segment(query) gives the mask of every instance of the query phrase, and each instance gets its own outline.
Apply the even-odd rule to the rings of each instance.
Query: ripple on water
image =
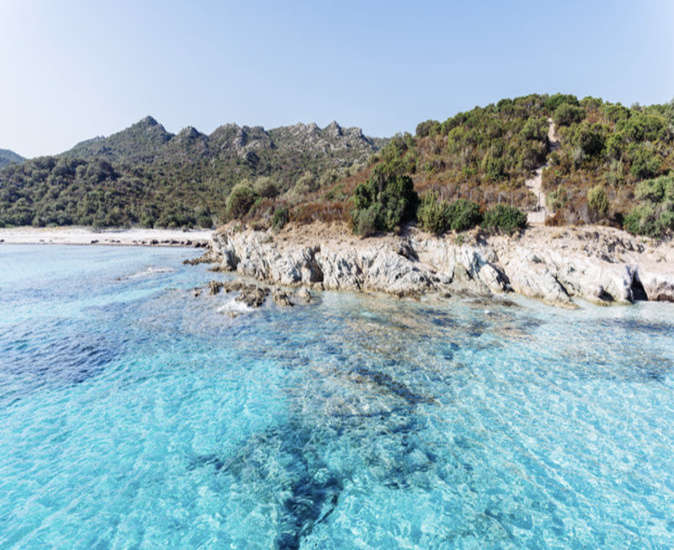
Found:
[[[232,295],[193,297],[190,289],[211,280],[205,269],[182,266],[180,250],[160,255],[134,248],[132,256],[96,250],[97,269],[87,267],[85,250],[68,268],[60,251],[46,247],[22,260],[45,262],[44,272],[60,277],[89,277],[87,293],[53,289],[53,281],[30,279],[33,294],[4,293],[2,307],[17,306],[0,327],[0,449],[0,546],[11,548],[221,547],[327,548],[667,548],[674,539],[674,406],[671,363],[674,313],[656,305],[559,311],[521,299],[515,305],[423,300],[419,303],[343,293],[322,293],[319,305],[282,310],[270,304],[234,318],[219,311]],[[115,281],[136,272],[145,276]]]

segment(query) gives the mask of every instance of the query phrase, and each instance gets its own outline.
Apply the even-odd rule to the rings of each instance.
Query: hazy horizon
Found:
[[[664,0],[651,0],[635,6],[627,1],[567,2],[563,7],[518,0],[507,6],[493,0],[470,6],[455,2],[423,2],[412,7],[400,1],[360,3],[348,1],[335,6],[296,1],[279,5],[269,2],[194,2],[188,6],[176,1],[136,3],[126,0],[110,5],[95,5],[79,0],[65,0],[57,5],[41,0],[20,3],[0,2],[0,75],[6,85],[0,89],[0,147],[30,157],[60,153],[87,139],[114,134],[150,115],[173,134],[190,125],[207,135],[224,123],[270,128],[314,121],[322,128],[334,120],[344,127],[358,126],[370,137],[389,137],[401,131],[413,132],[418,123],[430,118],[440,120],[482,104],[531,93],[572,93],[581,98],[589,95],[628,105],[669,102],[674,95],[674,37],[667,29],[674,15],[674,5]]]

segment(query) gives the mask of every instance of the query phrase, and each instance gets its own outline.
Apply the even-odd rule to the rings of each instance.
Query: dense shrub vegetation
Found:
[[[439,199],[437,193],[431,191],[422,197],[417,214],[419,226],[426,231],[437,234],[443,233],[449,227],[449,215],[450,217],[449,205],[447,201]]]
[[[495,205],[494,207],[485,212],[482,224],[483,228],[488,231],[505,233],[509,235],[526,228],[527,224],[527,214],[514,207],[503,205]]]
[[[543,175],[543,190],[555,224],[605,223],[620,226],[641,234],[660,235],[667,233],[670,208],[666,200],[661,202],[639,198],[637,191],[640,183],[671,174],[674,168],[674,103],[644,107],[635,105],[630,108],[589,97],[580,100],[573,95],[556,94],[551,96],[533,95],[507,100],[459,114],[443,122],[429,120],[418,124],[415,137],[408,134],[397,136],[374,158],[374,162],[396,167],[413,178],[416,190],[425,197],[419,210],[419,224],[430,231],[441,232],[449,228],[442,220],[447,219],[446,209],[454,201],[465,199],[478,203],[485,214],[497,203],[525,211],[533,209],[538,199],[523,184],[532,174],[533,169],[547,162]],[[553,147],[548,138],[549,119],[555,122],[558,147]]]
[[[534,208],[538,198],[523,184],[544,162],[543,187],[552,224],[604,223],[622,226],[637,234],[660,236],[672,232],[672,197],[670,189],[674,166],[674,104],[626,107],[589,97],[582,99],[566,94],[544,95],[532,94],[459,113],[443,122],[430,120],[418,124],[415,135],[400,134],[387,141],[367,139],[356,129],[343,129],[334,124],[322,130],[310,124],[272,130],[224,125],[206,137],[190,127],[174,137],[150,117],[112,137],[84,142],[62,156],[35,159],[0,169],[0,225],[136,225],[165,227],[208,226],[234,218],[280,228],[288,222],[351,221],[358,235],[390,231],[415,218],[421,227],[432,232],[461,231],[481,223],[486,230],[510,233],[523,227],[524,212]],[[549,121],[555,122],[558,147],[548,139]]]
[[[334,124],[322,130],[315,126],[299,125],[271,130],[225,125],[207,136],[189,128],[175,135],[169,133],[153,119],[149,117],[127,129],[107,138],[99,138],[82,143],[60,156],[38,158],[0,168],[0,226],[35,225],[92,225],[97,227],[140,225],[150,227],[210,227],[231,217],[272,215],[277,197],[295,188],[307,193],[318,190],[359,169],[382,141],[365,138],[357,129],[343,129]],[[251,205],[248,200],[226,201],[234,186],[242,182],[260,198]],[[306,201],[306,196],[301,195],[294,202]]]
[[[258,199],[261,196],[246,183],[241,183],[234,186],[227,198],[226,205],[227,216],[231,219],[241,219],[247,214]]]
[[[25,159],[12,151],[4,149],[0,149],[0,168],[13,163],[19,164],[23,162]]]
[[[674,174],[640,182],[636,189],[635,195],[640,204],[631,210],[625,217],[625,227],[634,234],[652,236],[659,236],[674,232]]]
[[[479,225],[486,231],[494,233],[506,233],[510,235],[527,227],[527,214],[515,207],[504,205],[496,205],[482,214],[479,204],[463,199],[451,202],[440,199],[435,192],[431,192],[422,197],[417,216],[419,225],[422,229],[436,234],[440,234],[450,229],[458,232],[467,231]]]
[[[606,222],[621,225],[633,233],[657,236],[667,232],[667,205],[638,195],[645,182],[670,174],[674,166],[674,103],[647,107],[635,106],[628,108],[618,104],[606,103],[599,99],[587,98],[578,103],[585,113],[583,119],[575,119],[566,126],[558,128],[560,148],[549,155],[549,166],[543,173],[543,187],[547,195],[547,206],[556,213],[554,223],[562,224]]]
[[[377,231],[393,231],[396,227],[415,218],[418,205],[418,196],[414,188],[413,181],[409,176],[401,175],[386,165],[379,165],[372,173],[369,179],[355,188],[353,199],[354,204],[353,219],[356,233],[366,237]]]
[[[449,216],[448,225],[451,230],[458,232],[467,231],[480,224],[483,218],[478,204],[474,202],[464,199],[459,199],[449,204]]]
[[[278,207],[274,212],[272,218],[272,229],[275,233],[281,230],[286,226],[289,221],[289,213],[287,208],[283,207]]]

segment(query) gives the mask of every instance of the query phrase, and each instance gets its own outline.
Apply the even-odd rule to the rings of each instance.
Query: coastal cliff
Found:
[[[560,306],[574,307],[574,299],[579,298],[598,304],[628,304],[638,300],[674,301],[674,247],[671,242],[659,242],[634,237],[623,231],[605,227],[531,228],[517,236],[488,236],[476,231],[459,236],[433,236],[413,228],[401,235],[361,239],[353,236],[345,225],[314,224],[309,226],[287,228],[277,234],[267,231],[256,231],[232,225],[223,227],[213,235],[207,259],[217,264],[217,270],[230,271],[279,285],[306,285],[324,289],[384,292],[400,296],[413,296],[428,292],[452,293],[465,291],[485,295],[513,292]]]

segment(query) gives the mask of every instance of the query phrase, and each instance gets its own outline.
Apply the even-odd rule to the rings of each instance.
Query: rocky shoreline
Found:
[[[578,298],[597,304],[630,304],[637,300],[674,301],[674,247],[672,242],[659,242],[637,237],[616,229],[603,227],[533,227],[516,236],[488,236],[476,231],[460,235],[432,236],[413,227],[398,236],[389,235],[365,239],[354,237],[346,226],[318,224],[287,228],[276,234],[269,231],[258,231],[231,224],[215,232],[203,260],[215,263],[214,270],[233,272],[274,285],[287,286],[303,286],[323,290],[375,291],[403,297],[435,292],[445,294],[468,292],[483,296],[513,292],[558,306],[575,307]]]

